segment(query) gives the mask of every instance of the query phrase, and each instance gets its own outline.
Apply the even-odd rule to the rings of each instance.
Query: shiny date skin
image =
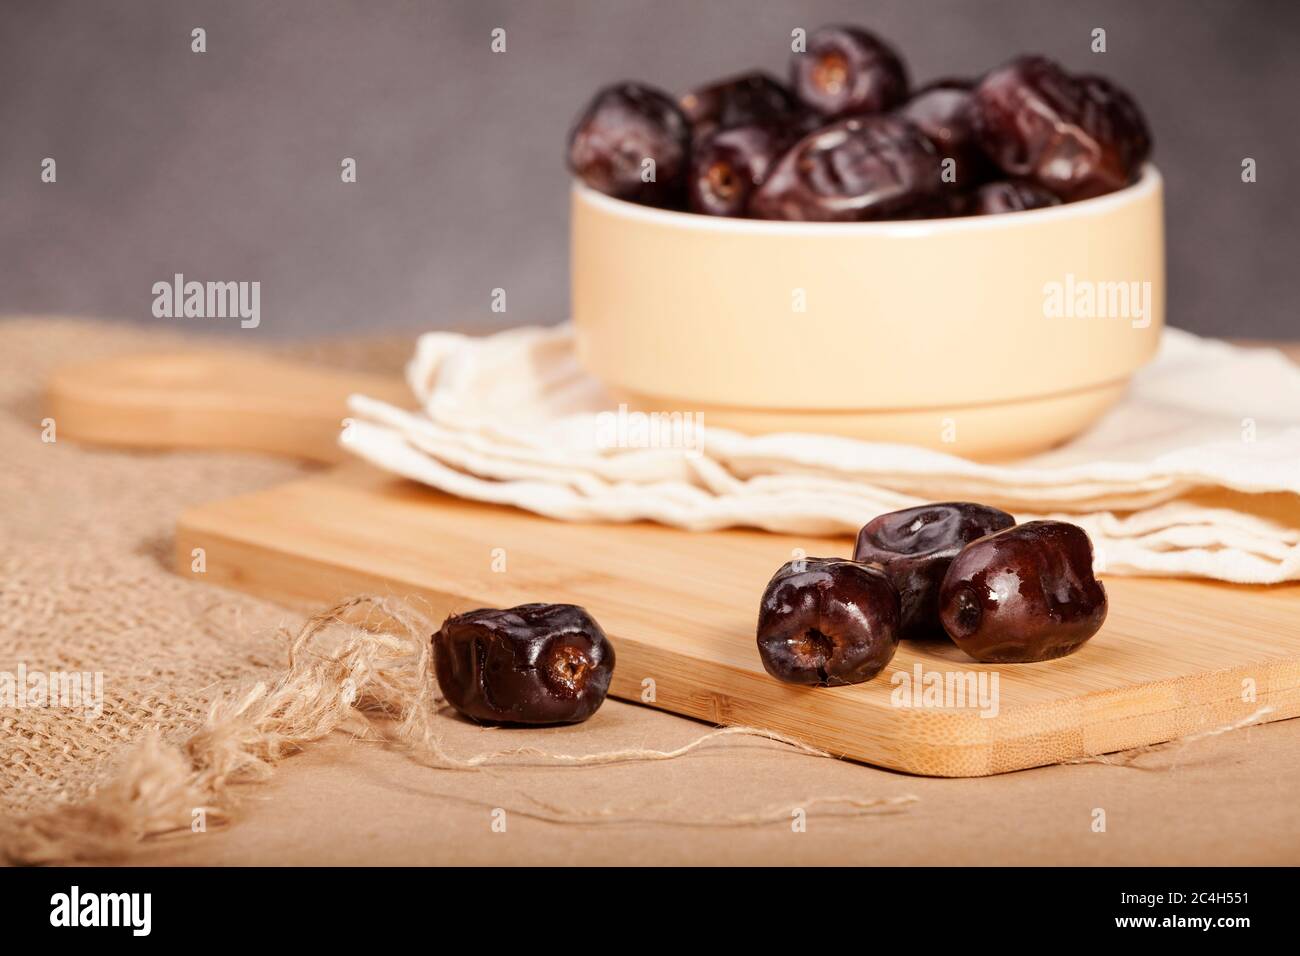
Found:
[[[880,566],[899,594],[901,604],[900,635],[902,639],[944,638],[944,630],[939,618],[939,592],[946,573],[953,560],[966,545],[987,535],[1012,527],[1016,523],[1013,516],[996,508],[968,502],[943,502],[916,507],[880,515],[865,525],[858,534],[854,555],[856,561]]]
[[[1007,175],[1035,181],[1067,202],[1116,191],[1134,181],[1151,146],[1145,122],[1133,99],[1113,84],[1096,77],[1074,77],[1052,61],[1042,56],[1022,56],[988,73],[975,90],[972,105],[972,124],[981,147]]]
[[[485,722],[527,724],[577,723],[589,718],[605,700],[615,662],[615,651],[598,623],[581,606],[558,604],[528,604],[508,609],[481,609],[448,617],[432,638],[436,673],[443,696],[454,709],[472,719]]]
[[[677,209],[684,204],[690,148],[690,124],[675,102],[663,92],[635,83],[622,83],[600,90],[577,120],[569,136],[568,163],[571,172],[590,187],[609,196],[654,206]],[[654,178],[646,181],[647,160],[653,161]]]
[[[860,683],[877,675],[893,657],[898,645],[899,597],[885,575],[878,569],[845,559],[809,558],[785,563],[770,580],[761,600],[756,637],[760,655],[767,673],[781,681],[805,685],[830,686]]]
[[[977,189],[969,201],[966,211],[974,215],[990,215],[1044,208],[1060,204],[1061,200],[1054,194],[1037,184],[1022,180],[1001,180],[984,184]]]
[[[860,116],[830,124],[804,137],[781,157],[750,201],[750,213],[753,218],[804,221],[855,221],[922,218],[946,214],[939,156],[932,143],[912,124],[895,116]]]
[[[727,78],[684,94],[678,101],[679,107],[691,125],[694,142],[698,143],[715,132],[741,126],[768,124],[795,125],[804,109],[788,88],[765,72],[757,71]]]
[[[1092,545],[1085,531],[1075,525],[1058,521],[1032,521],[980,539],[964,548],[949,566],[940,591],[940,618],[947,633],[961,649],[978,661],[992,663],[1047,661],[1073,652],[1100,630],[1108,611],[1107,594],[1092,572]]]
[[[1119,160],[1120,165],[1130,170],[1130,178],[1135,178],[1143,163],[1148,159],[1152,149],[1152,137],[1144,115],[1134,98],[1122,87],[1105,77],[1097,75],[1079,75],[1077,79],[1091,102],[1103,119],[1095,122],[1099,125],[1103,122],[1110,127],[1104,138],[1113,143],[1122,154]]]
[[[688,186],[690,211],[714,215],[738,217],[746,217],[751,197],[766,179],[773,165],[799,134],[780,124],[742,126],[726,129],[705,138],[693,155]]]
[[[908,101],[896,110],[897,115],[913,123],[932,142],[942,158],[954,160],[953,184],[959,189],[969,189],[994,177],[997,170],[980,148],[974,132],[972,119],[973,81],[959,79],[943,79],[931,83],[914,93]]]
[[[829,119],[887,111],[906,100],[908,90],[907,71],[901,58],[893,48],[869,31],[857,27],[832,25],[820,28],[808,37],[806,51],[793,53],[791,60],[791,85],[796,95],[806,106]]]

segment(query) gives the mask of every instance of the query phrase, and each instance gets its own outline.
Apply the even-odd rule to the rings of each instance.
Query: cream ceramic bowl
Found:
[[[1136,184],[1110,195],[1042,210],[958,219],[871,223],[789,223],[728,219],[657,210],[610,198],[575,183],[572,194],[572,304],[579,360],[620,399],[636,410],[703,413],[703,424],[750,432],[809,431],[928,446],[972,458],[1005,458],[1053,446],[1086,428],[1120,397],[1128,379],[1157,350],[1165,306],[1162,179],[1150,165]]]

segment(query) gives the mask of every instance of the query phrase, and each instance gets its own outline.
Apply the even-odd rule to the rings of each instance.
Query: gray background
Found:
[[[1299,337],[1300,245],[1296,228],[1300,3],[1175,0],[899,0],[892,2],[713,0],[431,0],[424,2],[310,0],[82,0],[0,0],[0,312],[49,312],[237,331],[233,320],[154,320],[151,285],[180,271],[191,279],[262,281],[262,335],[281,337],[348,331],[558,321],[567,310],[567,213],[563,142],[573,116],[599,84],[632,77],[675,90],[757,65],[783,75],[791,28],[845,20],[867,25],[900,46],[917,82],[939,75],[976,74],[1021,51],[1045,52],[1071,68],[1108,73],[1132,90],[1146,109],[1167,183],[1171,323],[1199,332],[1252,337]],[[358,159],[359,183],[340,184],[338,163],[346,155]],[[489,31],[497,25],[508,29],[508,53],[489,53]],[[1096,25],[1108,29],[1108,53],[1089,53],[1089,32]],[[39,163],[48,155],[58,160],[58,184],[39,182]],[[1240,183],[1243,156],[1258,159],[1259,183]],[[490,312],[490,291],[508,289],[508,315]],[[208,30],[208,53],[189,52],[193,26]]]

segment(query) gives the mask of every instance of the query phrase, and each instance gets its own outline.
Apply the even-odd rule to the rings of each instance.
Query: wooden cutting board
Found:
[[[818,690],[781,684],[764,673],[753,640],[759,597],[771,573],[798,549],[813,557],[850,553],[851,539],[789,536],[742,530],[695,534],[653,525],[564,524],[507,508],[459,500],[353,462],[281,486],[194,508],[179,517],[175,544],[178,573],[300,606],[319,605],[362,592],[427,599],[436,614],[538,601],[581,603],[603,624],[618,652],[611,694],[714,723],[764,726],[856,760],[914,773],[943,776],[988,775],[1158,742],[1236,721],[1269,706],[1269,721],[1300,715],[1300,586],[1246,587],[1181,580],[1106,578],[1112,608],[1104,629],[1074,656],[1042,664],[986,666],[969,661],[954,645],[904,643],[885,674],[861,686]],[[331,439],[345,415],[342,399],[353,388],[400,396],[400,384],[231,355],[152,357],[70,369],[51,383],[50,398],[61,436],[130,445],[279,449],[326,461],[338,458]],[[985,705],[959,707],[924,689],[934,678],[985,683]],[[195,550],[202,549],[204,571],[193,571]]]

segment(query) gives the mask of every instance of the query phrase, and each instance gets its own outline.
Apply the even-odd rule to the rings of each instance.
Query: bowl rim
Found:
[[[1044,208],[986,215],[949,218],[862,222],[804,222],[745,219],[655,208],[608,196],[589,187],[576,178],[572,180],[572,193],[575,198],[612,215],[674,227],[725,233],[789,236],[793,235],[842,236],[898,236],[1003,229],[1019,225],[1028,226],[1056,219],[1085,218],[1102,215],[1140,200],[1161,188],[1163,179],[1155,164],[1146,163],[1138,180],[1122,189],[1100,196]]]

